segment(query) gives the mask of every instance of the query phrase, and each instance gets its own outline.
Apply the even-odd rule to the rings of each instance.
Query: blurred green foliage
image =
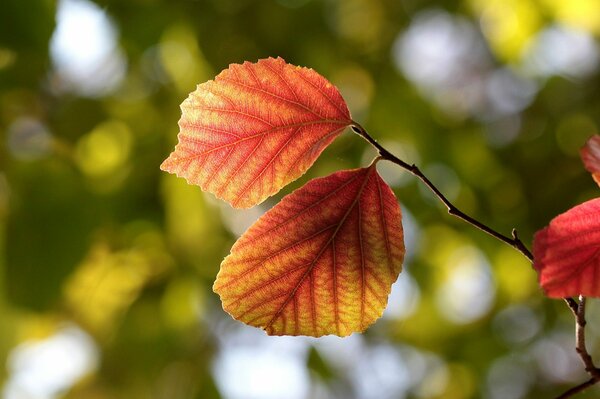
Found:
[[[449,217],[431,195],[401,171],[384,167],[385,176],[393,185],[406,213],[409,257],[404,269],[411,278],[399,285],[389,313],[361,337],[344,340],[270,339],[228,319],[211,287],[220,262],[243,229],[283,195],[313,177],[364,164],[371,154],[364,143],[348,132],[335,142],[306,175],[256,211],[235,211],[157,168],[176,142],[179,105],[188,93],[231,63],[274,56],[317,70],[340,88],[354,116],[371,134],[407,161],[417,163],[462,210],[507,234],[515,226],[525,243],[555,215],[600,192],[578,160],[578,148],[600,126],[599,0],[463,0],[458,2],[411,0],[96,0],[4,0],[0,12],[0,354],[6,398],[12,399],[28,366],[15,360],[28,347],[76,326],[91,340],[95,359],[47,398],[260,398],[347,397],[490,398],[551,397],[586,378],[573,349],[573,320],[563,303],[543,298],[530,265],[516,251]],[[269,340],[301,345],[301,377],[307,387],[278,396],[259,396],[241,375],[236,392],[221,372],[224,352],[260,348]],[[100,48],[81,23],[60,42],[57,32],[68,16],[57,18],[57,11],[82,6],[107,22],[104,36],[115,40],[87,70],[75,59]],[[600,358],[595,341],[600,333],[597,304],[590,303],[589,332],[592,353]],[[61,59],[61,46],[80,45]],[[598,396],[597,388],[581,398]],[[243,373],[253,362],[241,363]]]

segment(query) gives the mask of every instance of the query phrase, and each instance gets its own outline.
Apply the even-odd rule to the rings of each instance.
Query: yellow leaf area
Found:
[[[253,326],[263,328],[269,335],[307,335],[316,337],[329,334],[341,336],[363,331],[380,317],[386,306],[392,283],[397,279],[402,267],[404,248],[400,207],[392,191],[378,174],[374,164],[367,168],[338,172],[323,178],[315,179],[286,197],[277,205],[265,214],[239,239],[223,262],[213,290],[220,295],[224,309],[236,319]]]
[[[323,77],[311,69],[298,67],[288,64],[282,59],[262,59],[256,63],[232,64],[212,81],[201,84],[182,104],[182,116],[179,122],[180,131],[175,149],[161,165],[161,169],[179,176],[226,201],[236,208],[248,208],[261,202],[304,173],[314,162],[320,154],[351,122],[348,109],[338,90]]]

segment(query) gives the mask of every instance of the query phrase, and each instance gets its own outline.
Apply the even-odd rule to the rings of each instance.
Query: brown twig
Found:
[[[377,150],[380,158],[391,162],[401,167],[421,180],[447,208],[448,213],[466,222],[497,239],[511,246],[517,250],[533,263],[533,255],[519,238],[516,229],[512,229],[511,238],[505,235],[462,212],[447,199],[441,192],[423,173],[416,165],[407,163],[394,155],[383,147],[357,122],[353,122],[351,126],[354,132],[363,138]],[[578,302],[571,298],[564,298],[565,302],[575,317],[576,323],[576,350],[584,364],[586,372],[590,375],[590,379],[568,390],[561,395],[557,399],[569,398],[600,382],[600,369],[596,368],[592,358],[586,348],[585,341],[585,309],[586,297],[580,296]]]
[[[592,386],[598,382],[593,378],[591,378],[583,383],[571,388],[556,398],[557,399],[565,399],[570,398],[575,395],[582,392],[588,388]]]
[[[576,305],[575,315],[576,323],[575,336],[576,334],[576,350],[584,365],[586,371],[591,377],[590,379],[568,390],[558,397],[556,399],[562,399],[571,397],[576,394],[581,392],[599,382],[600,382],[600,370],[595,365],[591,356],[587,350],[585,339],[585,327],[587,323],[585,318],[586,302],[586,297],[580,295],[578,304],[574,299],[570,298]]]
[[[461,211],[448,200],[440,191],[423,173],[416,165],[406,163],[391,153],[383,147],[373,138],[368,133],[360,124],[353,122],[352,127],[353,131],[355,132],[377,149],[378,152],[382,159],[389,161],[397,165],[406,170],[421,180],[436,196],[447,208],[449,214],[454,216],[468,223],[501,241],[513,247],[523,254],[529,261],[533,262],[533,255],[522,242],[519,238],[515,229],[512,232],[512,238],[501,233],[482,223]]]

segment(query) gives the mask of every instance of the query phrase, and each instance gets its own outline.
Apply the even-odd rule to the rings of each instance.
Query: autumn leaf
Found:
[[[401,270],[404,252],[400,207],[392,191],[378,174],[374,165],[366,168],[338,172],[326,177],[313,180],[284,198],[281,202],[266,213],[237,241],[223,262],[213,288],[220,296],[225,310],[235,318],[247,324],[265,329],[269,335],[308,335],[317,337],[328,334],[343,336],[363,331],[380,317],[386,306],[391,287]]]
[[[584,146],[581,150],[581,157],[586,168],[592,175],[597,184],[600,185],[600,135],[595,135],[590,137]]]
[[[537,232],[534,238],[534,267],[538,271],[539,283],[549,297],[560,298],[582,295],[596,297],[600,296],[600,197],[581,204],[554,218],[546,228]]]
[[[173,173],[229,202],[233,207],[246,208],[256,205],[305,173],[324,149],[352,122],[347,106],[337,89],[323,77],[313,70],[288,64],[281,58],[267,58],[254,63],[232,64],[213,80],[199,85],[182,104],[182,116],[179,121],[180,131],[175,149],[161,165],[162,170]]]

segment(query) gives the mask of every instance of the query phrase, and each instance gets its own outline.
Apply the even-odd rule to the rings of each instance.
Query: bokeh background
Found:
[[[379,168],[400,199],[405,219],[407,260],[383,318],[364,334],[345,338],[267,337],[263,332],[230,320],[211,288],[220,263],[235,240],[264,210],[308,179],[369,162],[373,154],[357,136],[347,131],[330,147],[304,177],[261,206],[247,211],[235,210],[157,168],[175,145],[180,103],[194,87],[233,63],[273,56],[316,69],[340,88],[355,118],[395,154],[418,165],[463,210],[508,235],[514,226],[529,246],[534,232],[564,210],[600,193],[578,158],[578,148],[600,127],[600,0],[339,0],[2,0],[0,9],[0,380],[4,399],[109,398],[203,399],[408,398],[549,398],[587,378],[573,348],[574,322],[564,303],[543,298],[530,265],[518,252],[451,218],[423,186],[401,170],[380,163]],[[589,310],[588,343],[599,360],[600,307],[592,300]],[[600,390],[595,389],[580,397],[598,397]]]

